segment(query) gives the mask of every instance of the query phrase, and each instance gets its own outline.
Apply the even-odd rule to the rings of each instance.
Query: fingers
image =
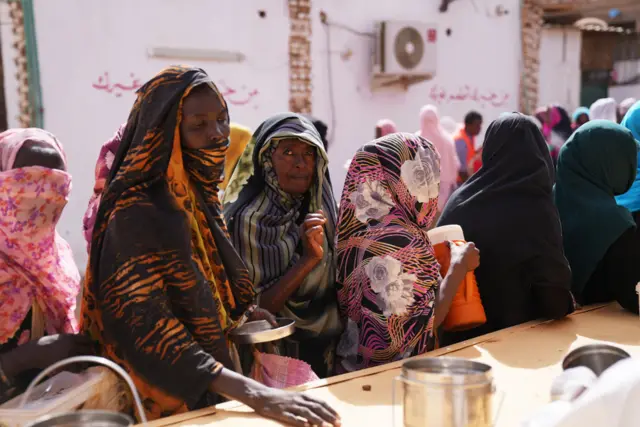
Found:
[[[320,426],[324,426],[326,421],[321,418],[317,413],[308,406],[306,402],[302,405],[298,405],[291,409],[292,413],[307,420],[308,424],[306,425]]]
[[[305,418],[301,417],[290,412],[285,411],[280,414],[273,414],[273,418],[284,423],[284,424],[289,425],[295,427],[309,427],[309,424]]]
[[[316,408],[316,412],[320,414],[324,420],[329,422],[334,423],[340,419],[338,414],[330,405],[325,402],[303,394],[302,397]]]
[[[326,219],[323,217],[311,217],[311,219],[308,215],[303,224],[304,229],[306,230],[313,227],[322,226],[326,223]]]

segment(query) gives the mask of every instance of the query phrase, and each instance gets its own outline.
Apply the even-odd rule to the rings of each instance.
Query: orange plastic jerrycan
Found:
[[[459,287],[443,324],[445,330],[452,331],[461,331],[471,329],[477,327],[486,323],[486,315],[482,304],[478,287],[474,272],[468,272],[463,282]],[[434,248],[436,258],[441,267],[440,268],[441,277],[445,277],[450,265],[451,259],[451,253],[447,242],[456,245],[463,245],[466,243],[463,231],[461,227],[457,225],[447,225],[428,230],[428,236]]]

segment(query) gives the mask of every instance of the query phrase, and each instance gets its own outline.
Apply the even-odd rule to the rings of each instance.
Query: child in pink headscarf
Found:
[[[456,185],[458,173],[460,166],[459,158],[456,152],[453,139],[441,126],[437,108],[432,105],[425,105],[420,112],[420,123],[421,127],[418,134],[432,143],[433,143],[440,156],[440,186],[438,202],[438,211],[441,212],[454,189]]]
[[[398,132],[397,128],[394,122],[388,119],[381,119],[376,125],[376,133],[375,137],[376,139],[386,135]]]
[[[62,358],[91,352],[92,346],[88,338],[72,335],[79,331],[75,315],[76,299],[80,289],[80,277],[70,246],[56,231],[56,225],[67,202],[71,187],[71,177],[66,171],[66,159],[61,144],[53,135],[41,129],[10,129],[0,134],[0,385],[0,403],[28,384],[31,370],[44,368]]]

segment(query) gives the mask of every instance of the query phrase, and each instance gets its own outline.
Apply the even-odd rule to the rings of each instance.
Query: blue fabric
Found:
[[[616,201],[619,205],[627,208],[630,212],[634,213],[640,211],[640,154],[639,152],[638,157],[639,166],[638,173],[634,182],[630,190],[624,194],[616,197]],[[638,101],[629,109],[620,125],[625,127],[631,131],[635,139],[640,142],[640,101]]]
[[[455,141],[455,147],[460,163],[460,167],[459,171],[465,173],[467,172],[468,165],[467,164],[467,145],[465,139],[459,139]]]

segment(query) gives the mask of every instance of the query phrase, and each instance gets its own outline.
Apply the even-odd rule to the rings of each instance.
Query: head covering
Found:
[[[300,260],[300,216],[322,209],[326,217],[324,258],[307,277],[285,304],[282,315],[294,319],[302,335],[325,337],[338,334],[342,330],[335,299],[335,265],[333,244],[335,235],[336,205],[331,184],[328,178],[328,158],[317,130],[310,121],[295,113],[282,113],[269,118],[258,127],[243,155],[252,158],[251,167],[242,170],[236,168],[224,196],[224,213],[234,245],[243,259],[247,260],[251,280],[261,292],[274,284]],[[280,188],[272,162],[272,155],[282,138],[299,139],[315,148],[317,152],[316,178],[306,197],[294,197]]]
[[[381,135],[379,136],[384,136],[393,133],[397,132],[397,128],[395,124],[392,120],[388,119],[381,119],[376,125],[376,129],[380,129]]]
[[[223,366],[233,368],[225,335],[237,324],[254,301],[254,292],[245,267],[230,243],[220,211],[218,192],[228,140],[215,141],[211,148],[195,149],[182,147],[181,140],[182,103],[195,87],[208,87],[226,110],[226,103],[208,75],[201,69],[175,66],[163,70],[140,88],[125,128],[96,217],[83,297],[83,330],[101,343],[103,355],[117,362],[129,372],[144,401],[148,417],[154,419],[213,403],[207,389]]]
[[[638,147],[630,131],[612,121],[598,120],[591,120],[576,131],[562,149],[559,156],[555,189],[555,199],[562,224],[565,252],[573,273],[573,292],[579,296],[597,265],[611,245],[628,229],[636,225],[628,209],[616,205],[614,197],[628,191],[636,176]]]
[[[80,275],[74,261],[70,246],[57,232],[55,227],[67,202],[71,187],[71,177],[67,172],[36,166],[31,166],[13,169],[16,156],[26,141],[34,141],[43,143],[57,151],[64,161],[65,157],[61,144],[53,135],[41,129],[30,128],[26,129],[10,129],[0,134],[0,284],[0,344],[4,344],[15,335],[33,305],[37,305],[44,315],[45,329],[48,334],[76,333],[78,329],[75,314],[76,299],[80,285]]]
[[[637,171],[635,180],[630,190],[622,195],[615,197],[618,205],[623,206],[633,213],[640,211],[640,169],[637,170]],[[634,104],[628,111],[622,121],[620,125],[630,130],[637,142],[640,141],[640,101]],[[638,167],[640,168],[640,151],[638,157]]]
[[[102,192],[106,181],[110,173],[111,168],[121,141],[123,133],[126,123],[122,125],[111,139],[104,143],[100,150],[95,169],[95,182],[93,191],[86,211],[83,218],[83,232],[87,246],[87,252],[90,252],[93,230]]]
[[[555,124],[552,129],[552,131],[558,134],[563,143],[569,138],[573,131],[571,124],[571,120],[569,116],[567,111],[562,107],[558,105],[552,105],[551,108],[553,110],[559,115],[559,120]]]
[[[601,98],[596,101],[590,106],[589,113],[590,120],[608,120],[617,123],[617,104],[614,98]]]
[[[578,118],[583,115],[585,115],[589,118],[589,108],[581,106],[582,107],[578,107],[573,113],[572,116],[572,120],[574,123],[577,122]]]
[[[464,125],[461,124],[456,122],[452,117],[448,116],[445,116],[440,118],[440,124],[445,131],[451,135],[452,135],[457,132],[459,128],[460,128]]]
[[[537,125],[527,116],[517,113],[509,113],[499,117],[487,129],[482,155],[483,167],[467,180],[451,197],[439,219],[438,226],[454,224],[462,226],[466,240],[475,242],[482,254],[480,267],[475,271],[489,327],[496,329],[533,319],[538,315],[531,289],[533,280],[521,277],[527,266],[535,268],[536,284],[565,289],[567,296],[570,285],[570,273],[567,262],[562,252],[560,223],[552,196],[554,169],[547,145]]]
[[[618,110],[619,112],[619,116],[622,118],[626,115],[630,108],[636,103],[637,99],[632,97],[631,97],[624,99],[619,105]]]
[[[225,190],[232,175],[235,167],[239,159],[250,140],[252,135],[250,129],[241,125],[235,123],[231,123],[230,128],[230,141],[229,148],[225,155],[224,180],[219,186],[221,190]]]
[[[436,214],[439,182],[439,157],[433,144],[420,136],[406,133],[397,133],[374,140],[357,151],[348,172],[341,200],[337,242],[338,258],[338,296],[342,315],[349,319],[336,353],[347,361],[342,364],[349,371],[382,364],[427,352],[434,348],[433,315],[436,295],[440,281],[439,267],[427,235],[427,231]]]
[[[306,118],[313,123],[321,138],[321,140],[324,146],[325,151],[328,151],[328,139],[327,141],[328,126],[321,120],[309,115],[302,115]]]
[[[441,211],[453,190],[457,180],[458,172],[460,168],[460,162],[454,144],[452,137],[443,130],[440,124],[437,107],[430,105],[425,105],[420,112],[420,118],[421,128],[419,134],[424,138],[433,143],[440,156],[440,188],[438,204],[438,209]]]

